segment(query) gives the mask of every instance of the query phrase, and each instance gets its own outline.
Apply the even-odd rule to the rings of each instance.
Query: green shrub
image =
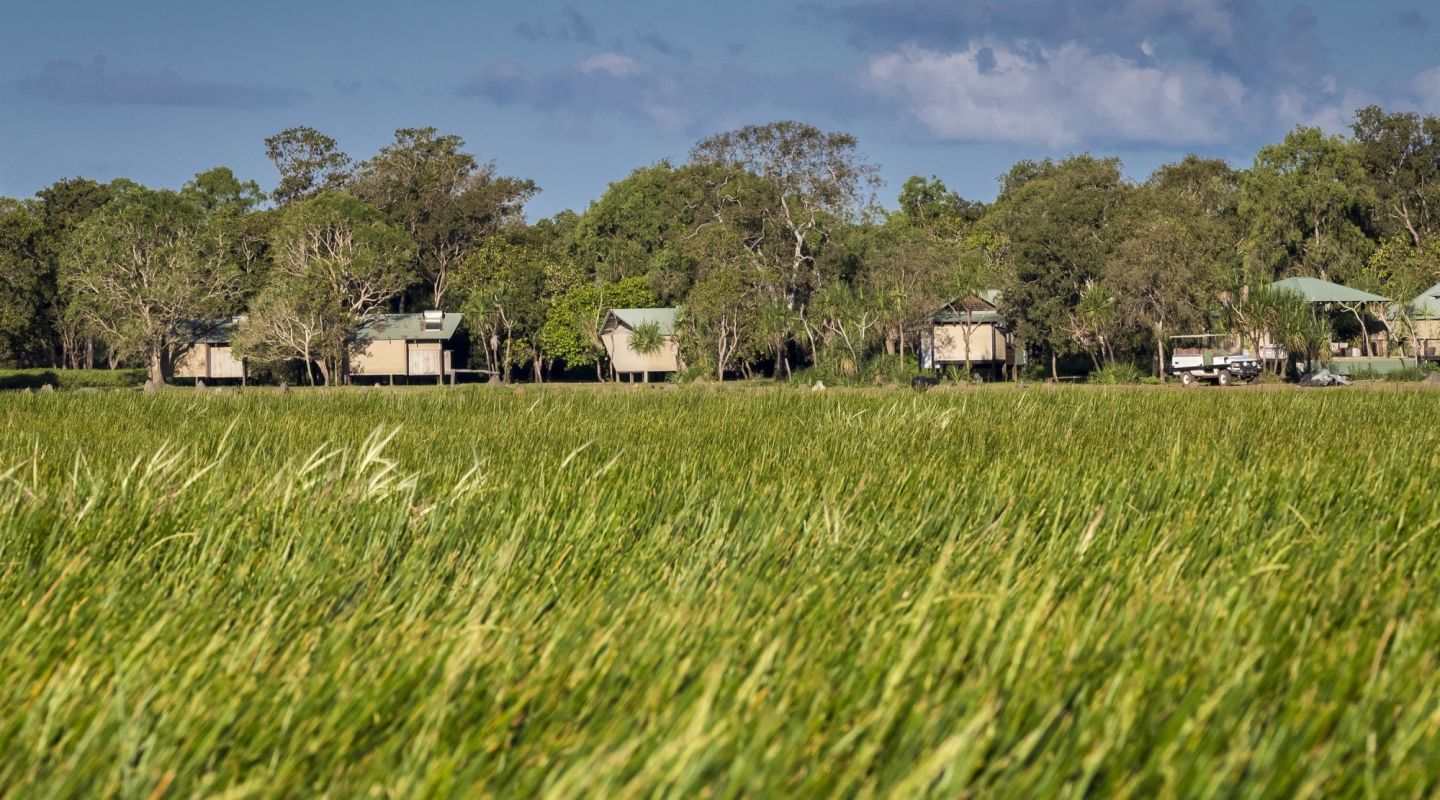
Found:
[[[0,389],[38,389],[48,384],[58,389],[77,389],[86,388],[107,389],[130,388],[142,386],[148,377],[144,369],[90,370],[50,369],[25,369],[21,370],[0,370]]]
[[[1356,381],[1414,382],[1423,381],[1436,370],[1432,364],[1408,366],[1396,370],[1380,371],[1367,368],[1363,368],[1352,371],[1348,377]]]
[[[1103,385],[1124,385],[1139,384],[1149,375],[1132,364],[1120,362],[1108,364],[1090,373],[1087,379],[1088,383]]]
[[[913,377],[922,374],[917,356],[906,355],[903,360],[896,355],[876,354],[857,363],[840,348],[832,348],[829,352],[822,351],[817,364],[795,372],[792,378],[793,382],[809,385],[818,380],[829,386],[853,386],[862,387],[892,385],[908,385]]]

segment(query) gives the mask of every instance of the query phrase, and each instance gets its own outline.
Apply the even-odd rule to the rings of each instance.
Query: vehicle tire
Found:
[[[1217,386],[1224,387],[1229,386],[1232,382],[1232,375],[1227,371],[1221,370],[1218,374],[1216,380]]]
[[[1189,372],[1180,372],[1177,376],[1182,387],[1189,388],[1194,387],[1197,383],[1195,376]]]

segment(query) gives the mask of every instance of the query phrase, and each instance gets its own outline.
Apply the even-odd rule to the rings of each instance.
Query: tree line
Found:
[[[1358,111],[1346,137],[1301,127],[1259,151],[1248,169],[1194,156],[1158,169],[1142,183],[1125,180],[1119,159],[1086,155],[1016,164],[1002,176],[994,203],[966,201],[936,177],[912,177],[901,186],[894,211],[879,207],[877,171],[852,136],[790,121],[747,127],[702,139],[683,163],[662,162],[637,169],[584,210],[529,222],[523,209],[540,188],[468,153],[463,139],[428,128],[400,129],[390,144],[358,163],[316,129],[289,128],[263,143],[280,177],[270,193],[222,166],[197,175],[177,191],[147,188],[129,180],[62,179],[26,200],[0,198],[0,365],[67,367],[144,365],[156,381],[167,377],[196,321],[245,314],[234,348],[254,364],[304,363],[307,377],[343,382],[357,327],[385,313],[435,308],[463,312],[471,335],[471,361],[504,375],[544,379],[562,372],[607,374],[599,327],[611,307],[678,306],[677,339],[695,375],[788,377],[800,369],[844,381],[911,370],[928,317],[949,301],[986,289],[1000,289],[999,311],[1037,367],[1056,374],[1064,362],[1090,370],[1124,363],[1159,370],[1170,335],[1227,329],[1306,352],[1334,332],[1291,297],[1266,290],[1276,278],[1306,274],[1405,300],[1440,281],[1440,118],[1366,108]],[[1408,345],[1403,308],[1379,321],[1402,349]]]

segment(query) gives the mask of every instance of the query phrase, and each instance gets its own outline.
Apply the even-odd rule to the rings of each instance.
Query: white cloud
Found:
[[[1292,89],[1276,92],[1271,103],[1273,116],[1277,123],[1276,127],[1300,125],[1319,128],[1329,134],[1348,135],[1351,131],[1351,125],[1357,110],[1370,105],[1377,105],[1396,111],[1409,108],[1411,104],[1402,98],[1382,98],[1365,91],[1338,88],[1326,94],[1316,95]]]
[[[727,111],[762,95],[766,81],[736,67],[716,70],[690,65],[660,67],[653,63],[608,51],[551,71],[532,72],[509,62],[499,62],[462,84],[457,91],[461,96],[485,99],[502,106],[525,106],[554,115],[559,124],[578,133],[595,134],[603,118],[620,116],[640,119],[671,135],[709,128]]]
[[[1075,42],[1052,47],[974,43],[962,51],[944,53],[912,46],[872,58],[867,71],[868,88],[919,121],[933,135],[941,139],[1010,141],[1061,147],[1093,142],[1151,142],[1176,145],[1211,144],[1231,141],[1239,128],[1249,128],[1246,88],[1237,78],[1195,63],[1166,68],[1143,65],[1116,55],[1097,53]]]
[[[616,52],[604,52],[583,60],[578,66],[581,73],[589,75],[599,72],[617,78],[623,78],[636,74],[642,70],[642,64],[630,57]]]
[[[1413,81],[1413,86],[1422,103],[1433,113],[1440,109],[1440,65],[1419,74]]]

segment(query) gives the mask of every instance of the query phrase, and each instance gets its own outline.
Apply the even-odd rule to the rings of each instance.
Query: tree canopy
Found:
[[[434,308],[463,312],[473,365],[500,376],[611,375],[598,330],[609,307],[675,306],[676,336],[690,375],[790,377],[801,369],[843,380],[886,379],[915,368],[934,314],[978,296],[996,301],[1005,336],[1048,372],[1123,364],[1160,371],[1170,335],[1226,329],[1310,348],[1323,333],[1370,344],[1370,333],[1342,320],[1322,331],[1264,288],[1281,276],[1315,276],[1405,301],[1440,282],[1440,117],[1368,107],[1356,112],[1349,136],[1299,126],[1240,166],[1192,154],[1133,181],[1118,160],[1094,154],[1017,162],[998,179],[993,203],[963,198],[936,174],[911,176],[880,204],[878,172],[853,135],[791,120],[742,127],[698,139],[685,162],[658,161],[618,179],[586,208],[532,221],[524,209],[540,189],[531,179],[501,174],[492,153],[474,153],[460,136],[431,127],[398,128],[391,141],[365,159],[351,159],[334,139],[310,127],[291,127],[262,142],[278,174],[266,184],[221,165],[202,172],[174,191],[76,177],[59,180],[30,199],[0,199],[0,364],[18,366],[146,365],[157,380],[166,377],[193,321],[243,315],[237,350],[256,362],[309,364],[323,381],[344,380],[359,326],[381,314]],[[1374,319],[1402,351],[1414,351],[1422,329],[1401,301]]]

